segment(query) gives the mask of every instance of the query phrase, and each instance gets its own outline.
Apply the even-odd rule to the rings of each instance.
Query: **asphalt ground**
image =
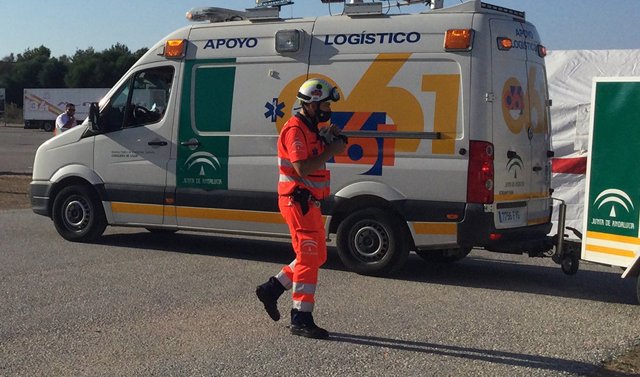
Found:
[[[0,173],[11,173],[30,174],[33,169],[33,162],[36,150],[39,145],[53,136],[53,133],[34,129],[24,129],[22,124],[7,124],[0,122]]]
[[[228,376],[330,375],[351,376],[463,376],[635,375],[601,370],[601,361],[615,359],[638,343],[640,307],[634,304],[635,280],[620,280],[621,269],[584,263],[576,276],[565,276],[551,260],[473,251],[467,259],[452,265],[429,265],[412,254],[405,269],[389,278],[364,277],[344,270],[333,248],[320,276],[316,321],[333,333],[330,341],[318,341],[290,336],[285,321],[271,322],[253,295],[254,288],[294,256],[287,244],[180,232],[171,236],[158,236],[137,229],[109,228],[104,238],[94,244],[68,243],[57,235],[50,220],[26,210],[0,210],[0,375],[15,376],[141,375]],[[43,132],[32,130],[12,131],[21,135],[14,140],[43,137]],[[285,320],[290,304],[286,297],[280,301]],[[27,156],[36,150],[22,151]]]

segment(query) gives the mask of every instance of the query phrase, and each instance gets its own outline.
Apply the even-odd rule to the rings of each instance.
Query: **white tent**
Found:
[[[584,203],[586,162],[588,145],[589,113],[591,104],[592,78],[597,77],[619,77],[640,76],[640,50],[567,50],[563,51],[550,51],[546,58],[546,64],[550,98],[552,102],[551,113],[552,145],[555,155],[552,161],[552,186],[555,190],[553,197],[564,200],[567,204],[566,225],[582,231],[582,223]],[[557,222],[557,205],[554,205],[553,221]],[[555,224],[552,234],[557,232]]]

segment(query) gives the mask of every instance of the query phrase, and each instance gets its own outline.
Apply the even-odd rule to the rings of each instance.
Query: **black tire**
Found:
[[[50,122],[45,122],[42,127],[44,131],[48,132],[52,132],[54,129],[54,124]]]
[[[339,257],[348,269],[357,273],[367,275],[385,275],[403,266],[409,253],[407,233],[402,226],[403,222],[395,216],[391,216],[382,210],[373,208],[358,211],[350,215],[340,223],[337,232],[337,246]]]
[[[432,263],[453,263],[463,259],[469,254],[472,248],[470,247],[465,247],[463,248],[456,248],[436,250],[417,250],[416,253],[418,256],[427,262]]]
[[[568,242],[565,246],[566,246],[563,257],[560,261],[561,268],[564,273],[568,275],[572,275],[576,274],[579,268],[580,251],[575,243]]]
[[[90,187],[79,185],[64,187],[56,196],[53,205],[52,217],[55,226],[59,234],[67,240],[77,242],[89,242],[101,236],[106,228],[107,223],[102,204],[95,193]]]
[[[568,275],[572,275],[576,274],[579,268],[579,257],[576,255],[566,255],[561,261],[561,268],[564,273]]]

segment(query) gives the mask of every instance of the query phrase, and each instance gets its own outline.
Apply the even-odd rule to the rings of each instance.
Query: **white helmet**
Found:
[[[334,87],[326,81],[322,79],[309,79],[303,83],[298,92],[297,97],[302,103],[321,102],[330,100],[334,102],[340,100],[340,95],[336,87]]]

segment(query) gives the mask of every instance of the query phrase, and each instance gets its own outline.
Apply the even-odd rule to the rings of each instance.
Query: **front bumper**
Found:
[[[31,204],[32,209],[34,213],[45,216],[51,217],[50,194],[52,186],[51,182],[45,181],[32,181],[29,188]]]

